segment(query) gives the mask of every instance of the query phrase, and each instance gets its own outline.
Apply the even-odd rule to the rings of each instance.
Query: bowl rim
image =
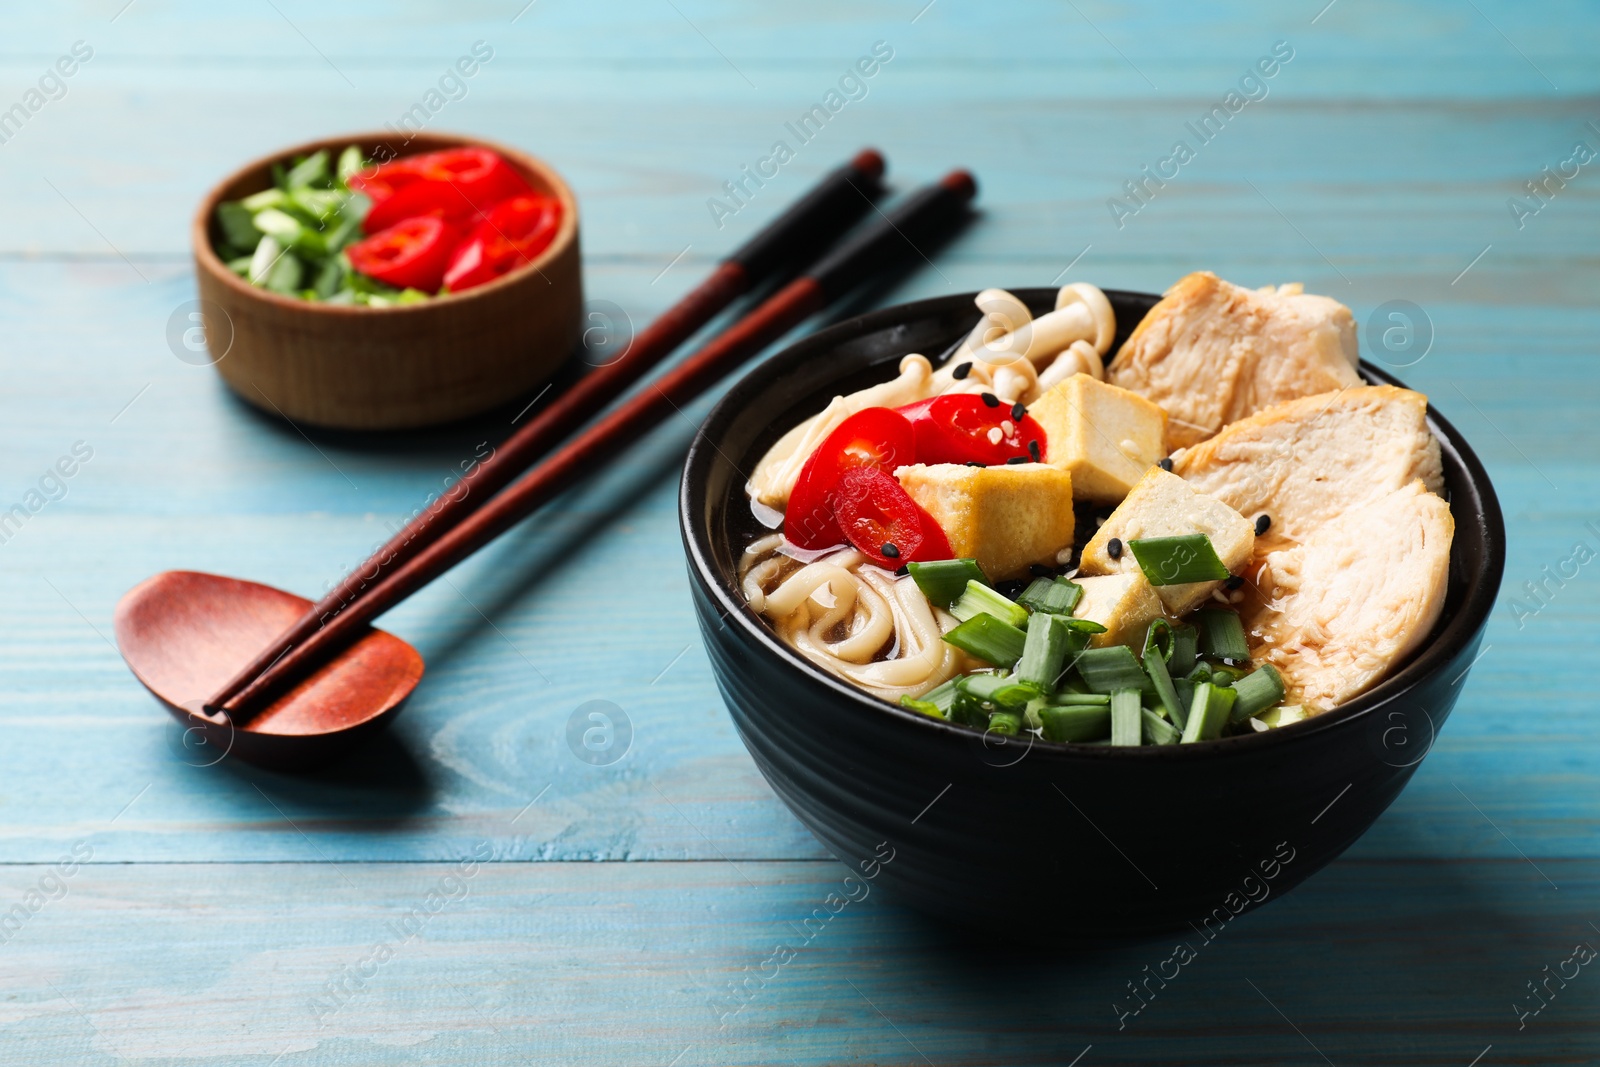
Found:
[[[385,307],[331,304],[275,293],[247,283],[227,267],[215,250],[210,237],[210,223],[227,190],[250,175],[298,155],[308,155],[320,149],[338,149],[353,143],[364,147],[391,143],[394,134],[386,130],[317,138],[262,155],[234,169],[206,191],[189,228],[197,268],[241,297],[258,299],[279,307],[300,309],[308,313],[332,316],[421,313],[444,306],[460,307],[525,281],[568,251],[577,241],[578,217],[576,197],[560,174],[544,160],[493,140],[446,132],[420,132],[410,135],[393,158],[458,147],[486,148],[499,154],[519,170],[530,173],[546,184],[562,205],[562,220],[554,240],[537,258],[488,283],[442,299],[433,294],[428,301]]]
[[[871,695],[817,667],[783,643],[751,610],[739,590],[725,586],[712,562],[708,530],[701,530],[697,517],[705,512],[705,481],[695,476],[724,454],[712,438],[764,387],[771,376],[824,350],[918,317],[930,317],[959,307],[972,308],[977,291],[899,304],[857,315],[799,339],[749,369],[709,412],[692,440],[679,482],[679,526],[694,579],[719,603],[724,619],[768,651],[788,670],[822,685],[867,712],[885,713],[884,729],[919,730],[969,744],[979,734],[967,727],[923,715]],[[1469,444],[1429,400],[1427,419],[1431,430],[1460,458],[1476,505],[1472,515],[1452,515],[1459,526],[1467,518],[1481,523],[1488,565],[1475,573],[1458,611],[1400,669],[1367,692],[1324,713],[1281,728],[1187,744],[1117,746],[1048,741],[1031,735],[1027,754],[1059,759],[1202,759],[1252,752],[1289,744],[1361,721],[1421,686],[1483,632],[1501,583],[1507,551],[1503,514],[1487,472]],[[1362,359],[1359,369],[1368,382],[1407,387],[1392,375]],[[1028,303],[1057,287],[1022,287],[1006,289]],[[1157,301],[1160,294],[1107,288],[1107,296]]]

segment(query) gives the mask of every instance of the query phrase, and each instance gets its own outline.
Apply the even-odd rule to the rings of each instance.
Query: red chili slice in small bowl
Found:
[[[415,288],[431,295],[439,290],[456,240],[455,229],[438,217],[425,216],[407,219],[345,249],[351,266],[360,273],[399,288]]]
[[[463,147],[398,159],[359,174],[349,184],[371,197],[374,205],[362,225],[371,234],[411,217],[434,214],[456,222],[484,216],[496,203],[533,192],[525,179],[499,154],[484,148]]]
[[[557,199],[536,195],[514,197],[494,206],[471,234],[456,249],[443,278],[451,292],[460,292],[498,279],[516,268],[537,258],[554,240],[561,223],[561,204]]]

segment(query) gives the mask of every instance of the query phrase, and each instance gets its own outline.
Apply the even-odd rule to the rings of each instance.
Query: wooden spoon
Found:
[[[205,699],[311,606],[311,601],[263,584],[193,571],[169,571],[151,577],[126,593],[114,611],[115,641],[133,673],[188,731],[184,746],[208,765],[230,755],[267,767],[290,768],[330,759],[375,732],[398,710],[423,676],[423,658],[412,646],[394,635],[368,627],[341,655],[326,662],[259,710],[247,724],[236,728],[226,712],[208,714],[202,709]],[[314,738],[317,745],[308,751],[307,740]]]

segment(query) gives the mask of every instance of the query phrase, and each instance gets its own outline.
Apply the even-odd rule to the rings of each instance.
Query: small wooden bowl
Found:
[[[417,134],[401,148],[387,134],[371,133],[319,140],[280,151],[249,164],[214,187],[201,204],[191,228],[205,334],[224,350],[211,352],[219,374],[236,393],[264,411],[317,426],[369,430],[415,428],[463,418],[508,402],[546,380],[573,350],[580,336],[583,299],[576,200],[557,172],[535,158],[502,145],[460,136]],[[388,158],[463,146],[486,147],[499,153],[537,189],[559,199],[563,210],[560,231],[540,258],[493,282],[456,295],[393,308],[328,305],[280,295],[253,286],[230,271],[214,249],[216,206],[269,188],[271,164],[327,147],[333,155],[355,143],[373,158]]]

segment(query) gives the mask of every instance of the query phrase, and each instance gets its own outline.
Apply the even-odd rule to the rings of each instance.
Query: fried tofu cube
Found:
[[[914,465],[899,468],[895,474],[912,499],[933,517],[944,531],[957,558],[974,558],[992,580],[1003,580],[1027,575],[1030,564],[1054,565],[1058,553],[1073,544],[1074,522],[1071,474],[1043,463],[979,467],[958,464]]]
[[[1133,539],[1206,534],[1221,561],[1232,572],[1239,572],[1249,560],[1255,543],[1254,524],[1223,501],[1196,490],[1182,478],[1157,466],[1150,468],[1081,551],[1080,575],[1103,575],[1140,571],[1132,551],[1124,547],[1114,560],[1106,547],[1112,539],[1119,539],[1124,546]],[[1177,618],[1199,606],[1220,583],[1211,581],[1153,587],[1169,615]]]
[[[1055,385],[1027,410],[1046,433],[1046,462],[1071,473],[1075,495],[1080,499],[1108,503],[1121,500],[1147,469],[1164,457],[1167,415],[1157,404],[1133,392],[1079,373]]]
[[[1163,617],[1163,605],[1155,589],[1139,570],[1100,576],[1074,578],[1084,591],[1074,613],[1076,617],[1088,619],[1106,627],[1108,631],[1090,638],[1089,647],[1103,647],[1121,644],[1141,648],[1149,625],[1155,619]]]

